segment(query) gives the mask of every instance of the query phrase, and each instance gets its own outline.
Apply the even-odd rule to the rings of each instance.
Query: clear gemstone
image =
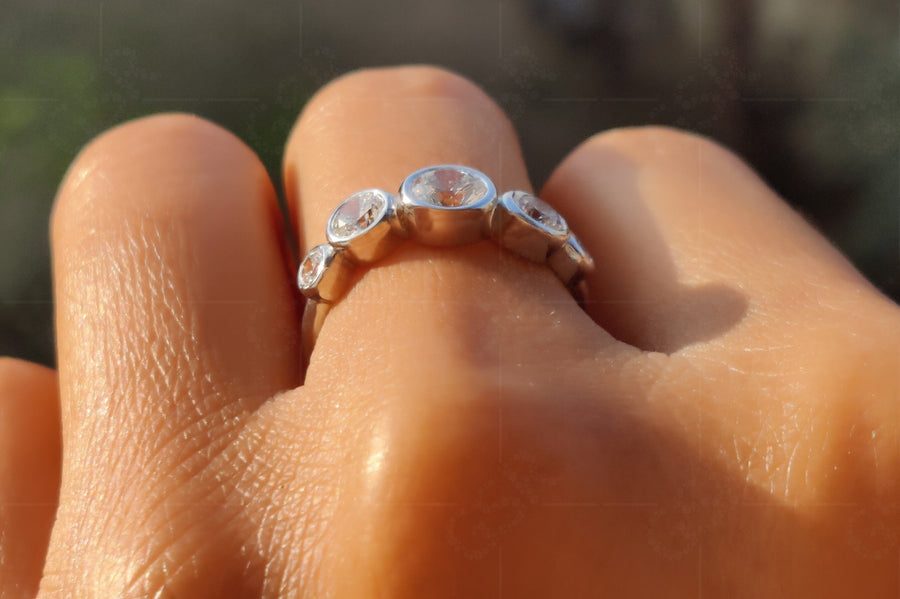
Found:
[[[420,201],[437,206],[453,208],[460,208],[472,205],[483,199],[488,192],[488,186],[482,178],[471,172],[452,167],[443,166],[427,170],[417,175],[411,183],[410,189],[413,196]]]
[[[568,229],[566,221],[558,212],[545,202],[536,196],[525,192],[513,194],[512,199],[522,212],[526,216],[535,223],[555,234],[562,235],[566,234]]]
[[[382,215],[386,207],[386,199],[384,195],[374,190],[366,190],[353,194],[343,201],[334,212],[329,221],[330,234],[337,240],[346,240],[363,232],[373,225]]]
[[[299,285],[302,289],[309,289],[315,286],[325,268],[327,246],[323,245],[319,245],[312,248],[306,255],[300,267],[298,279]]]

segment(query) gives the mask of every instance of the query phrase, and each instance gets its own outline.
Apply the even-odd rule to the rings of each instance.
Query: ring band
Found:
[[[437,165],[418,170],[404,180],[397,195],[380,189],[368,189],[354,193],[342,201],[331,214],[326,225],[326,243],[314,246],[308,251],[299,267],[297,281],[299,289],[308,299],[302,325],[303,353],[307,363],[319,331],[330,307],[340,300],[352,284],[354,268],[378,261],[407,239],[434,246],[458,246],[492,238],[505,248],[531,261],[547,265],[576,298],[580,298],[579,283],[594,267],[593,261],[560,214],[537,196],[524,191],[508,191],[499,196],[493,183],[486,175],[472,168],[456,165]]]

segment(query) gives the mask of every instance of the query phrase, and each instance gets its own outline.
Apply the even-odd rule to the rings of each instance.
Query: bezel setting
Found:
[[[326,243],[315,246],[308,251],[299,267],[297,281],[299,290],[309,299],[320,302],[332,303],[338,300],[346,290],[349,280],[350,269],[343,250]]]
[[[492,181],[481,171],[459,165],[439,165],[420,169],[403,180],[397,195],[380,189],[366,189],[347,196],[332,212],[325,226],[327,242],[310,248],[297,271],[297,286],[309,300],[304,309],[301,337],[304,359],[308,362],[316,339],[328,312],[345,294],[356,279],[353,272],[357,266],[370,264],[384,257],[407,238],[431,246],[460,246],[491,238],[501,246],[529,260],[548,266],[582,306],[587,298],[587,285],[583,277],[594,269],[594,262],[559,212],[535,195],[524,191],[509,191],[499,197]]]
[[[492,216],[492,234],[502,246],[532,261],[539,263],[546,263],[549,255],[553,250],[563,245],[569,233],[569,229],[564,217],[548,204],[533,194],[523,191],[510,191],[501,195]]]
[[[397,196],[386,191],[378,189],[367,189],[350,195],[338,205],[329,217],[326,227],[326,237],[329,243],[345,250],[347,258],[358,264],[368,264],[376,261],[388,254],[402,241],[403,232],[397,220],[396,210]],[[362,210],[367,206],[362,202],[369,202],[368,209]]]
[[[584,248],[580,241],[574,234],[570,233],[562,245],[551,252],[547,259],[547,263],[561,281],[567,286],[574,286],[587,274],[594,270],[594,264],[593,260]]]
[[[398,210],[402,226],[414,240],[427,245],[452,246],[472,243],[488,238],[490,231],[490,216],[497,201],[497,193],[494,184],[484,173],[468,167],[457,165],[441,165],[421,169],[408,176],[400,186],[400,204]]]

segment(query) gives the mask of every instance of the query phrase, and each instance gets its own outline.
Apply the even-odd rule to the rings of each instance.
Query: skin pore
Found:
[[[199,118],[169,113],[126,123],[92,140],[75,160],[60,188],[51,224],[59,373],[11,359],[0,363],[0,597],[84,597],[891,597],[900,592],[900,311],[735,156],[709,140],[674,130],[651,127],[615,130],[591,137],[564,158],[539,195],[561,212],[598,263],[583,310],[549,271],[484,243],[450,249],[407,244],[363,274],[325,321],[310,364],[303,372],[298,347],[301,308],[273,185],[253,152],[228,132]],[[514,131],[498,106],[470,81],[434,67],[404,67],[354,72],[326,85],[305,107],[285,147],[284,178],[292,225],[303,249],[324,241],[324,220],[340,199],[363,188],[395,189],[406,175],[429,164],[466,164],[489,174],[499,190],[532,189]]]

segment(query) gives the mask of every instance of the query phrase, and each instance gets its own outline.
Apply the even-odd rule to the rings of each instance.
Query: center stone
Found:
[[[412,182],[410,192],[420,201],[437,206],[452,208],[461,208],[475,204],[484,198],[488,191],[487,186],[483,180],[475,174],[451,167],[440,167],[420,173]]]

